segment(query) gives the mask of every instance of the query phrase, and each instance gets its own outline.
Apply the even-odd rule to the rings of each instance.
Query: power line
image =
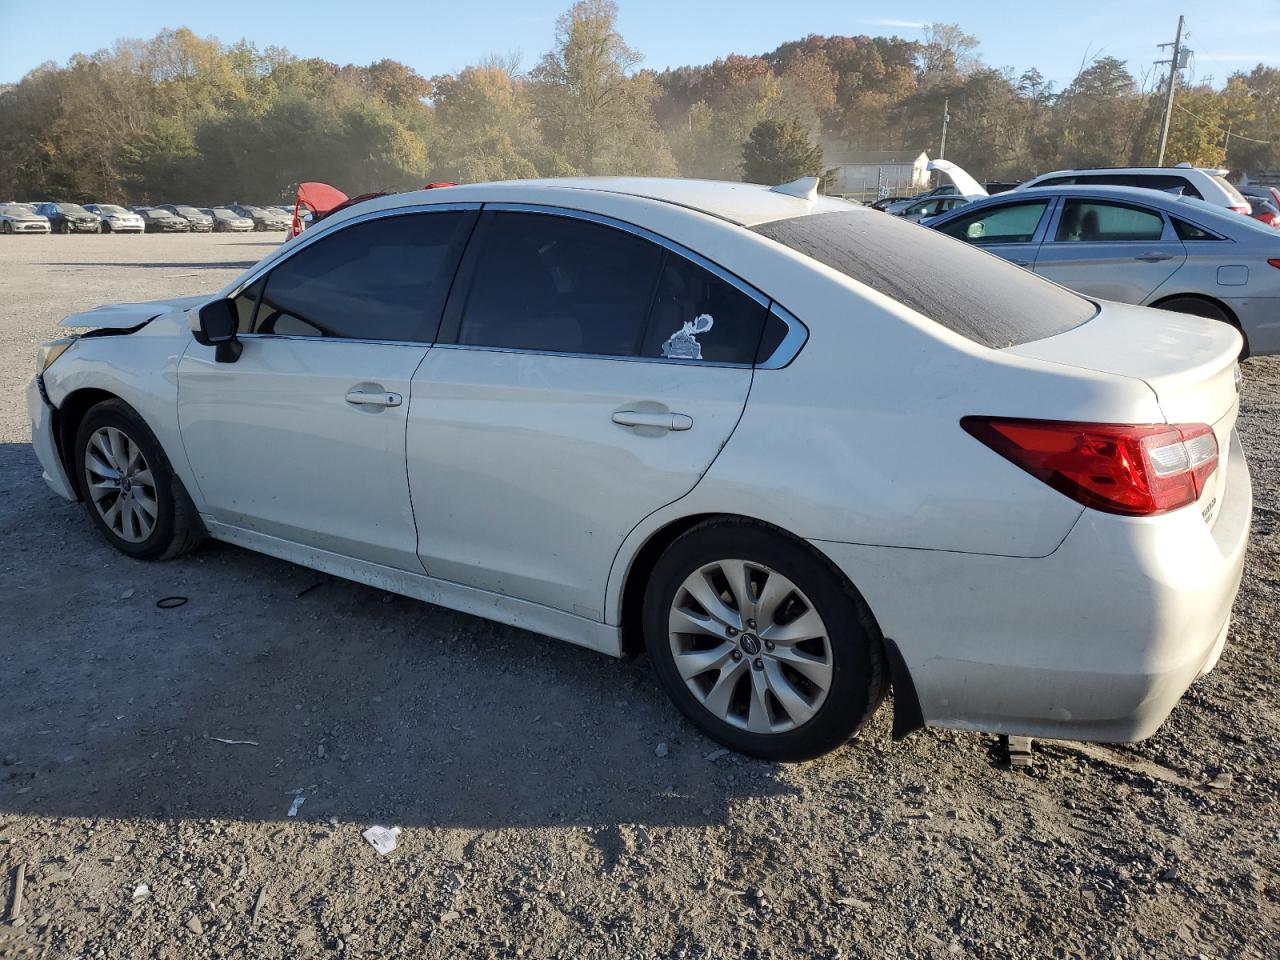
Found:
[[[1175,107],[1205,125],[1221,129],[1221,125],[1216,122],[1208,120],[1198,115],[1187,109],[1180,104],[1175,104]],[[1264,145],[1270,145],[1273,141],[1267,141],[1251,138],[1229,131],[1226,136],[1233,138]]]

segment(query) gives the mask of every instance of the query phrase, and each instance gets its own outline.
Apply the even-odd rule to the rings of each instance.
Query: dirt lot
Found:
[[[893,745],[886,709],[858,742],[819,762],[787,767],[719,755],[666,704],[645,661],[618,662],[557,642],[351,584],[217,543],[168,565],[133,562],[104,545],[81,510],[47,491],[31,449],[21,390],[31,373],[33,350],[65,313],[106,302],[212,291],[271,248],[275,236],[15,236],[0,243],[0,910],[8,907],[16,865],[26,864],[24,924],[0,926],[0,956],[105,958],[268,957],[1158,957],[1280,957],[1280,663],[1276,654],[1280,598],[1280,359],[1247,362],[1241,430],[1257,489],[1252,546],[1231,640],[1217,671],[1194,686],[1160,734],[1139,746],[1111,748],[1043,744],[1029,773],[1001,768],[990,737],[930,730]],[[369,824],[400,825],[399,850],[380,858],[360,835]],[[170,594],[190,598],[176,610],[155,607]]]

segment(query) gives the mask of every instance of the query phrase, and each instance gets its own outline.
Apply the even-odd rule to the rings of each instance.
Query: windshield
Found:
[[[212,214],[220,218],[224,218],[239,219],[238,215],[226,208],[213,208]]]
[[[29,217],[33,215],[30,209],[15,205],[4,205],[0,210],[4,215],[20,217]]]
[[[176,211],[184,216],[202,216],[201,212],[196,208],[186,205],[175,205]]]
[[[117,216],[121,215],[125,215],[129,212],[117,205],[101,204],[96,206],[97,211],[104,214]]]
[[[59,203],[55,205],[61,212],[71,214],[89,214],[86,210],[78,204],[68,203]]]
[[[885,295],[958,334],[987,347],[1001,348],[1057,335],[1091,320],[1098,308],[1091,302],[1030,272],[941,233],[890,215],[864,209],[854,211],[811,215],[757,225],[751,230],[808,256]]]
[[[239,208],[246,214],[252,216],[265,215],[266,211],[259,207],[243,205]]]
[[[1209,227],[1227,232],[1240,229],[1256,232],[1267,236],[1280,243],[1280,231],[1262,221],[1231,211],[1226,208],[1200,199],[1180,195],[1176,201],[1192,209],[1187,212],[1192,212]]]

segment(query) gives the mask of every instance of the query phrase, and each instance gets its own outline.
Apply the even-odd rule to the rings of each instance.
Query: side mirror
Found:
[[[981,239],[985,234],[985,223],[981,221],[977,221],[968,225],[966,229],[966,237],[971,240]]]
[[[196,340],[202,344],[216,346],[215,358],[216,362],[235,362],[241,354],[242,346],[236,336],[240,319],[234,303],[231,299],[220,299],[204,305],[198,313],[199,330],[195,335]]]

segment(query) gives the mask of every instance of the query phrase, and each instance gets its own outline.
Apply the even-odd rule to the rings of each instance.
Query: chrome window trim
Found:
[[[809,334],[808,328],[793,314],[775,302],[770,304],[770,313],[782,320],[787,327],[787,332],[778,346],[767,359],[754,365],[757,369],[772,370],[781,369],[789,365],[796,357],[807,341]]]
[[[305,231],[293,240],[297,242],[286,252],[268,256],[251,270],[224,298],[232,299],[265,274],[279,266],[312,244],[343,229],[357,224],[394,216],[428,212],[442,212],[466,210],[479,210],[482,205],[478,202],[445,202],[434,204],[417,204],[365,212],[326,227]],[[286,240],[277,251],[293,241]],[[313,339],[334,339],[330,338],[308,338]]]
[[[808,340],[809,330],[796,316],[744,281],[704,256],[672,240],[638,225],[593,212],[544,204],[518,203],[444,202],[383,209],[358,215],[325,229],[301,234],[296,245],[286,253],[258,264],[226,297],[234,298],[266,274],[314,243],[347,227],[377,219],[417,213],[490,210],[504,212],[538,213],[592,222],[637,235],[695,263],[761,305],[786,325],[788,331],[770,357],[760,363],[735,363],[688,359],[548,351],[427,341],[400,341],[358,338],[248,333],[238,334],[238,339],[284,340],[376,344],[425,348],[458,349],[591,359],[750,369],[780,369],[789,365]]]

